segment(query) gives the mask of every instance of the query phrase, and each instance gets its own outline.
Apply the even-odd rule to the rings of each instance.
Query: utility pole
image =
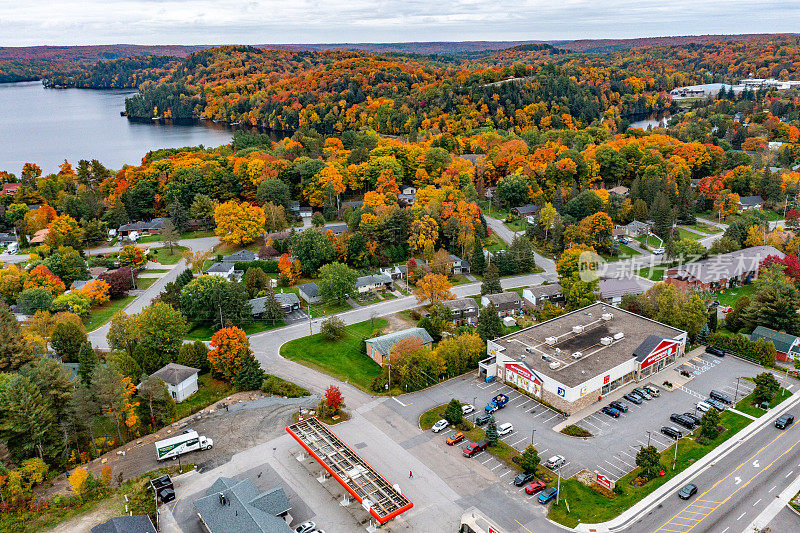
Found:
[[[650,444],[651,431],[648,431],[646,432],[648,436],[648,441],[647,445],[649,448]]]
[[[673,465],[673,470],[675,470],[677,460],[677,456],[678,446],[679,439],[676,439],[675,444],[675,451]]]
[[[557,491],[556,498],[556,506],[559,502],[560,496],[560,491],[561,471],[562,466],[559,466],[558,471]]]
[[[738,398],[738,389],[739,385],[740,377],[737,377],[737,381],[735,393],[734,404],[735,404]]]
[[[531,445],[533,445],[535,430],[535,428],[533,428],[531,434]]]

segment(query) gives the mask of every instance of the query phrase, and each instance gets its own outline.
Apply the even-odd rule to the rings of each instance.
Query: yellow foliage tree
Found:
[[[423,253],[428,242],[430,247],[434,247],[439,235],[439,230],[437,222],[430,216],[424,213],[420,218],[413,221],[410,230],[409,243],[414,253]]]
[[[752,225],[748,230],[746,239],[745,240],[745,246],[748,247],[759,246],[763,245],[765,240],[764,235],[761,229],[756,225]]]
[[[415,294],[419,303],[429,301],[433,304],[441,301],[454,299],[455,295],[450,290],[452,285],[446,276],[440,274],[428,273],[421,279],[417,283]]]
[[[69,477],[69,483],[72,489],[76,494],[81,495],[83,490],[83,487],[88,477],[88,473],[86,469],[81,466],[78,466]]]
[[[215,210],[214,216],[216,227],[215,231],[222,241],[236,245],[245,245],[253,242],[262,235],[266,221],[266,215],[261,207],[246,202],[240,203],[233,199],[218,206]]]

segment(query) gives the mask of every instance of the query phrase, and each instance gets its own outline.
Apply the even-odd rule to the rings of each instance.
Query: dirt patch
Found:
[[[115,498],[110,498],[101,502],[93,509],[82,514],[66,520],[60,524],[44,532],[45,533],[90,533],[91,528],[112,518],[120,514],[117,506],[117,502]]]
[[[390,333],[410,328],[416,326],[416,322],[412,320],[408,317],[400,313],[396,313],[382,317],[388,321],[388,325],[383,329],[384,333]]]
[[[196,463],[200,470],[209,469],[225,463],[235,454],[280,435],[291,421],[294,413],[301,408],[315,406],[319,398],[315,396],[294,399],[271,397],[255,391],[234,394],[192,415],[163,428],[156,433],[134,440],[83,466],[98,475],[105,464],[111,466],[113,481],[121,473],[124,480],[131,479],[163,465],[155,459],[154,442],[169,437],[189,427],[214,440],[214,449],[184,455],[181,459],[184,463]],[[42,496],[49,498],[57,494],[69,494],[68,474],[62,474],[54,479],[52,484],[44,489]]]

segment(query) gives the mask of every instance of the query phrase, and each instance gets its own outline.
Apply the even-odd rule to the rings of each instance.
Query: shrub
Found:
[[[585,429],[579,426],[575,425],[569,425],[561,430],[561,433],[571,436],[576,437],[593,437],[592,433]]]
[[[325,341],[334,342],[341,340],[345,335],[346,331],[344,322],[338,317],[334,315],[324,320],[322,323],[320,332],[322,337]]]
[[[463,414],[461,404],[455,399],[451,399],[445,410],[444,414],[444,418],[448,421],[449,424],[454,425],[459,424],[463,419]]]
[[[286,381],[276,376],[270,375],[267,374],[261,385],[261,391],[267,394],[292,398],[308,396],[310,395],[309,391],[302,387],[291,382]]]

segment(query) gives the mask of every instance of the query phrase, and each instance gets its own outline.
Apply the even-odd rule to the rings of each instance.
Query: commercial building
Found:
[[[481,377],[494,376],[528,394],[544,401],[569,414],[584,408],[627,383],[651,380],[653,375],[673,364],[684,353],[687,336],[686,332],[627,311],[599,302],[486,343],[488,358],[478,363]]]
[[[719,290],[749,284],[758,277],[761,260],[769,256],[783,258],[785,254],[773,246],[766,245],[752,247],[725,254],[716,255],[704,260],[685,264],[670,268],[666,272],[664,282],[673,285],[682,290],[699,291]]]
[[[288,525],[290,505],[283,488],[277,487],[262,493],[249,478],[239,481],[229,478],[221,477],[206,490],[206,495],[194,501],[193,506],[204,531],[211,533],[243,533],[247,532],[272,533],[291,533],[292,529]]]

